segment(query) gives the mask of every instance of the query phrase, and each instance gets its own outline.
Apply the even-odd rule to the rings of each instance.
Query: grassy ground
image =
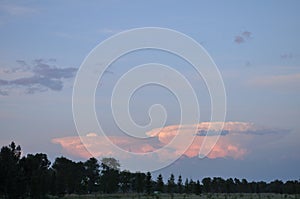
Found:
[[[234,194],[206,194],[196,195],[174,194],[174,195],[173,199],[241,199],[293,199],[300,199],[300,195],[275,194],[247,194],[238,193]],[[141,195],[139,196],[136,194],[115,194],[103,195],[97,194],[99,195],[81,195],[83,196],[73,195],[65,196],[64,199],[172,199],[171,195],[167,194],[163,194],[150,196]]]

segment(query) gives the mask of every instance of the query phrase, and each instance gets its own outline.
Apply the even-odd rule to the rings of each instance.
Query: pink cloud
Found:
[[[52,142],[56,144],[60,144],[67,154],[83,158],[89,158],[93,156],[96,157],[101,157],[112,156],[116,153],[114,149],[111,145],[110,142],[114,144],[125,151],[136,153],[147,153],[155,150],[159,146],[154,140],[148,141],[122,136],[108,136],[107,138],[103,136],[99,136],[94,133],[89,133],[85,136],[79,136],[65,137],[52,139]]]
[[[67,154],[84,158],[88,158],[92,156],[100,157],[111,156],[118,156],[117,152],[114,147],[112,147],[109,141],[125,151],[132,153],[146,154],[155,151],[160,148],[167,145],[168,149],[161,151],[160,158],[168,158],[184,154],[189,157],[195,157],[199,155],[199,151],[205,137],[206,139],[206,143],[213,143],[213,136],[196,136],[198,131],[203,130],[212,130],[217,131],[222,129],[228,131],[229,133],[220,137],[218,141],[210,151],[210,153],[206,156],[209,158],[223,158],[228,157],[236,159],[242,159],[248,152],[247,146],[244,144],[251,139],[251,136],[257,136],[262,128],[257,127],[253,123],[239,122],[202,122],[202,123],[191,125],[174,125],[168,126],[158,129],[154,129],[145,133],[150,137],[147,139],[136,139],[131,137],[121,136],[109,136],[106,138],[102,136],[99,136],[95,133],[89,133],[85,136],[80,136],[56,138],[52,140],[53,143],[60,144]],[[182,139],[189,138],[193,136],[194,140],[187,150],[180,146],[180,145],[168,145],[178,133],[183,134]],[[202,146],[206,147],[211,146],[208,144]]]
[[[207,157],[211,159],[220,158],[230,157],[236,159],[243,159],[246,154],[247,154],[247,149],[243,148],[237,143],[232,142],[230,139],[225,139],[227,138],[220,137],[220,138],[216,144],[211,150]],[[195,157],[199,155],[199,153],[200,147],[203,141],[203,137],[202,137],[197,136],[192,145],[189,148],[184,154],[189,157]]]

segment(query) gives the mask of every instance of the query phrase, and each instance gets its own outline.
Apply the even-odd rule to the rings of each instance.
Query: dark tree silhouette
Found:
[[[191,193],[191,189],[188,178],[186,178],[184,186],[184,191],[186,194],[190,194]]]
[[[180,195],[183,191],[183,188],[182,177],[183,176],[179,175],[177,183],[177,191]]]
[[[25,184],[26,190],[29,194],[30,197],[36,199],[41,198],[45,198],[45,197],[48,192],[50,185],[51,181],[49,167],[51,163],[48,159],[46,154],[39,153],[34,155],[28,153],[27,157],[23,157],[20,161],[20,165],[23,170],[26,182]]]
[[[102,192],[107,193],[113,193],[117,191],[119,187],[119,169],[120,165],[118,161],[116,159],[112,158],[103,158],[101,161],[101,168],[102,168],[101,172],[100,185]]]
[[[300,193],[300,181],[296,180],[285,181],[275,180],[268,183],[262,181],[258,182],[249,182],[245,179],[240,180],[236,178],[224,179],[220,177],[208,178],[210,177],[203,178],[201,185],[199,180],[186,179],[183,187],[182,182],[182,176],[178,177],[177,184],[175,184],[175,178],[173,174],[170,175],[166,187],[164,184],[163,177],[160,173],[154,182],[150,172],[144,173],[139,172],[133,173],[129,171],[120,171],[120,164],[115,158],[103,158],[100,166],[96,158],[91,158],[85,162],[75,162],[64,157],[56,158],[51,168],[46,154],[39,153],[34,155],[30,154],[21,158],[21,147],[12,142],[9,146],[2,147],[0,153],[0,198],[7,199],[32,198],[34,199],[45,198],[49,195],[60,196],[66,194],[82,194],[102,192],[103,193],[115,193],[121,191],[125,193],[129,192],[138,193],[145,193],[149,194],[152,193],[154,186],[156,191],[163,192],[166,190],[170,193],[172,198],[174,192],[191,194],[210,193],[257,193],[260,198],[260,193],[295,194],[295,199]],[[183,199],[187,196],[183,194]],[[287,198],[286,194],[283,198]]]
[[[153,190],[152,189],[152,185],[153,185],[152,181],[152,177],[150,172],[147,172],[146,177],[145,184],[146,192],[149,196],[151,194]]]
[[[231,193],[236,192],[236,191],[234,187],[234,182],[232,178],[228,178],[230,179],[227,179],[225,183],[226,185],[226,193]]]
[[[202,181],[203,187],[203,191],[207,193],[211,191],[211,178],[207,177],[205,178],[203,178]]]
[[[84,193],[85,189],[85,183],[83,183],[86,179],[87,178],[83,175],[85,174],[84,164],[81,162],[76,163],[64,157],[59,157],[61,158],[56,158],[56,159],[52,167],[53,168],[55,172],[56,190],[56,194],[62,195],[66,193],[70,194],[73,193]]]
[[[170,193],[172,199],[174,196],[174,192],[176,184],[175,183],[175,178],[173,174],[171,174],[168,180],[167,187],[168,193]]]
[[[21,154],[21,148],[20,146],[16,146],[14,142],[12,142],[9,146],[5,146],[1,148],[0,157],[0,194],[7,198],[18,198],[26,192],[25,188],[23,185],[25,181],[22,171],[20,167],[19,162]]]
[[[145,186],[146,174],[140,172],[136,172],[134,175],[134,189],[133,187],[134,191],[135,191],[140,194],[141,193],[143,193],[145,189]]]
[[[189,184],[189,189],[190,193],[195,193],[195,185],[196,183],[192,180],[194,179],[190,179]]]
[[[100,180],[100,166],[96,158],[93,157],[91,158],[85,162],[84,163],[86,181],[87,185],[87,189],[88,193],[91,193],[96,192],[99,190]]]
[[[123,193],[127,193],[132,187],[131,184],[132,186],[132,173],[129,172],[131,171],[128,171],[124,170],[126,171],[121,171],[120,174],[119,178],[120,186],[121,189]]]
[[[164,192],[164,185],[163,178],[161,174],[159,174],[157,178],[156,186],[156,190],[160,192]]]
[[[194,192],[196,195],[200,195],[201,193],[201,187],[200,182],[198,179],[197,181],[194,186],[196,186],[194,188]]]

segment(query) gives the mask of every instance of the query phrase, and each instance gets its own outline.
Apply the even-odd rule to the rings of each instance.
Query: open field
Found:
[[[173,199],[241,199],[286,199],[300,199],[300,195],[277,194],[266,193],[260,194],[249,194],[241,193],[227,194],[223,194],[219,193],[221,194],[210,194],[192,195],[178,194],[174,194],[174,195]],[[152,195],[152,196],[141,195],[139,196],[136,194],[111,194],[107,195],[73,195],[65,196],[64,199],[172,199],[171,195],[169,194]]]

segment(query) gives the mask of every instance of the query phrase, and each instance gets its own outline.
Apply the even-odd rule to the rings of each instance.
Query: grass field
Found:
[[[236,193],[232,194],[210,194],[192,195],[178,194],[174,194],[174,195],[173,199],[241,199],[286,199],[300,199],[300,195],[277,194],[266,193],[260,194],[251,194],[239,193]],[[115,194],[103,195],[97,194],[99,195],[80,195],[82,196],[74,195],[69,195],[62,198],[67,199],[172,199],[171,195],[169,194],[164,194],[148,196],[144,195],[130,194]]]

